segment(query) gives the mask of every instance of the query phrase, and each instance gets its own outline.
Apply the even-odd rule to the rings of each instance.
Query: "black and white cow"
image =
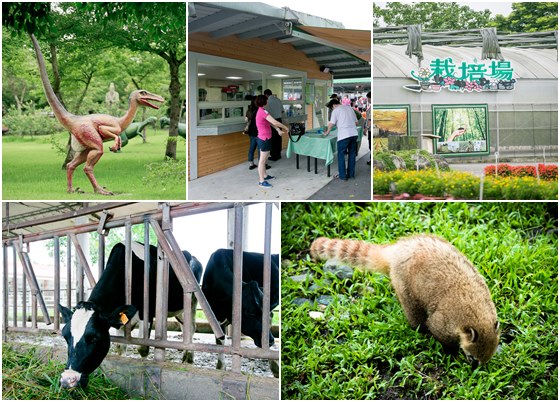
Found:
[[[212,254],[209,260],[204,273],[202,289],[217,319],[221,324],[223,329],[232,322],[233,276],[233,249],[219,249]],[[241,332],[252,338],[256,346],[261,347],[263,286],[263,268],[264,258],[263,254],[248,252],[243,252],[242,299],[242,309]],[[274,309],[279,303],[279,256],[276,254],[271,256],[271,277],[270,310]],[[269,346],[274,345],[274,338],[270,330],[268,330]],[[223,360],[219,355],[217,369],[223,368]],[[217,339],[217,344],[222,342]]]
[[[112,249],[104,271],[87,301],[78,303],[73,311],[63,306],[59,306],[65,325],[61,332],[68,344],[68,360],[65,371],[61,375],[61,385],[65,388],[73,388],[79,385],[83,387],[87,386],[89,376],[101,363],[107,354],[110,346],[110,328],[120,328],[130,320],[133,327],[143,315],[144,251],[144,245],[132,242],[132,284],[131,305],[125,305],[125,247],[123,243],[116,244]],[[180,315],[183,309],[183,293],[182,286],[171,268],[169,274],[168,310],[170,316],[175,316],[181,323]],[[149,329],[155,316],[157,267],[157,248],[150,245]],[[198,260],[187,251],[182,251],[199,283],[203,268]],[[193,320],[191,324],[194,332],[194,320],[197,300],[193,297]],[[148,354],[148,348],[140,348],[139,353],[144,356]]]

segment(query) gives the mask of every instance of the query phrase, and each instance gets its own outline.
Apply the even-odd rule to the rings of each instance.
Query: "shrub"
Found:
[[[545,180],[556,180],[558,177],[558,165],[550,165],[538,164],[538,176],[537,173],[537,167],[530,165],[514,166],[507,164],[498,164],[497,171],[497,175],[501,177],[539,177]],[[496,176],[496,165],[489,165],[484,168],[484,172],[486,176]]]
[[[538,166],[539,174],[541,179],[550,180],[557,180],[558,178],[558,166],[556,165],[549,165],[539,164]]]
[[[413,196],[419,194],[438,197],[445,197],[450,196],[457,199],[478,199],[480,191],[480,179],[470,173],[453,171],[449,172],[439,172],[432,169],[421,171],[406,171],[384,172],[376,171],[373,176],[373,190],[376,195],[390,193],[391,183],[395,183],[398,194],[407,193]],[[556,200],[558,196],[557,182],[546,180],[540,181],[533,177],[491,177],[484,178],[483,189],[483,198],[491,200]]]
[[[372,159],[375,161],[380,161],[385,168],[384,170],[395,170],[396,168],[393,159],[395,156],[401,158],[405,163],[408,170],[416,170],[416,160],[417,150],[407,150],[405,151],[379,152],[373,152]],[[436,155],[430,153],[424,150],[419,150],[418,153],[421,159],[429,162],[429,167],[434,168],[438,166],[441,171],[448,171],[450,169],[446,161],[442,158]],[[421,165],[420,169],[422,169]]]
[[[63,128],[54,117],[49,117],[50,108],[42,110],[33,110],[29,112],[21,113],[12,108],[2,119],[4,126],[9,128],[8,134],[22,136],[26,135],[30,136],[47,135],[63,130]]]
[[[533,177],[487,177],[484,181],[484,199],[497,200],[556,200],[558,196],[557,182],[551,181],[539,181]]]

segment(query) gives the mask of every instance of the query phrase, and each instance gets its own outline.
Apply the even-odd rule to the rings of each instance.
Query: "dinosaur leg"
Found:
[[[94,167],[102,156],[103,154],[103,146],[102,137],[98,131],[91,125],[83,124],[72,131],[72,135],[79,144],[81,153],[84,156],[80,156],[80,162],[72,167],[74,168],[85,161],[86,163],[84,171],[89,180],[92,185],[95,192],[104,195],[113,195],[112,193],[102,188],[97,182],[94,175]],[[78,146],[78,145],[75,146],[75,150]]]
[[[73,188],[72,182],[73,178],[73,174],[76,168],[80,165],[86,161],[86,150],[81,152],[76,152],[72,161],[68,163],[66,167],[67,179],[67,192],[70,193],[76,192],[77,190]]]
[[[94,166],[99,160],[103,154],[103,150],[101,147],[101,150],[97,149],[92,149],[88,151],[87,157],[86,164],[84,168],[84,172],[90,181],[93,187],[95,192],[104,195],[115,195],[111,192],[106,190],[99,185],[96,180],[94,174]]]
[[[113,152],[116,152],[121,149],[122,145],[121,143],[121,139],[119,135],[120,131],[120,127],[118,126],[100,125],[98,128],[99,132],[103,135],[104,138],[114,138],[114,145],[108,149]]]

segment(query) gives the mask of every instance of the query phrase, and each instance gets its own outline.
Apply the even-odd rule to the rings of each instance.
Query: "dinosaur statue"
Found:
[[[121,146],[121,139],[118,135],[131,124],[134,118],[139,105],[159,109],[159,106],[152,104],[152,101],[161,102],[165,101],[161,96],[153,94],[145,90],[137,90],[131,93],[129,100],[129,108],[123,117],[114,117],[106,114],[74,115],[68,112],[57,98],[49,81],[43,56],[39,45],[34,35],[30,34],[37,59],[42,83],[47,100],[57,119],[71,134],[71,146],[75,153],[73,160],[66,165],[67,181],[67,192],[72,193],[80,190],[73,187],[72,182],[74,172],[77,167],[85,162],[84,171],[92,185],[95,192],[104,195],[113,195],[113,193],[104,189],[98,184],[94,175],[94,167],[103,155],[103,142],[113,139],[115,144],[109,149],[115,153]]]
[[[138,135],[143,136],[142,131],[146,126],[151,124],[154,125],[158,118],[152,116],[141,122],[135,122],[129,125],[129,127],[124,130],[119,136],[121,140],[121,148],[127,145],[129,140],[137,136]]]
[[[178,122],[178,135],[185,139],[186,139],[186,124]],[[161,117],[160,120],[160,128],[163,128],[170,125],[170,121],[169,117]]]

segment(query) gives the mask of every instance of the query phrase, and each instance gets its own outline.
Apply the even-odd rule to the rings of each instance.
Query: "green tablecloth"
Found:
[[[325,166],[331,165],[334,161],[334,156],[337,151],[337,132],[336,128],[331,131],[329,135],[325,137],[321,134],[318,133],[318,129],[307,130],[298,142],[289,141],[286,153],[287,158],[290,158],[293,153],[306,156],[309,156],[320,159],[325,159]],[[358,143],[357,147],[359,150],[363,134],[363,127],[357,127],[358,135]]]

